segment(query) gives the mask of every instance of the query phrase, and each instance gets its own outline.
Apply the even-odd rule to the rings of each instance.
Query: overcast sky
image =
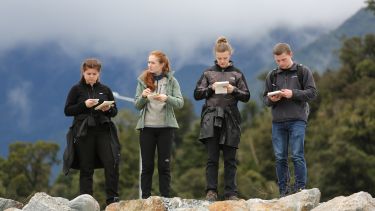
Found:
[[[107,55],[130,58],[139,55],[154,49],[161,49],[181,56],[191,54],[196,48],[208,42],[213,44],[218,35],[222,35],[251,42],[255,42],[271,29],[277,26],[293,27],[310,26],[321,26],[332,30],[365,5],[364,0],[233,0],[229,1],[221,0],[124,0],[120,1],[100,0],[65,0],[61,1],[43,0],[22,1],[18,0],[2,0],[0,6],[0,54],[12,47],[25,44],[30,45],[37,45],[46,42],[58,42],[68,53],[75,54],[82,52],[99,52]]]

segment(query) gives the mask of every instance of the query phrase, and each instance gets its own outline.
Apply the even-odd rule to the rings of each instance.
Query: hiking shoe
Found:
[[[286,190],[287,191],[281,191],[280,193],[280,197],[278,198],[281,198],[287,196],[291,194],[294,194],[290,192]]]
[[[206,195],[206,200],[212,202],[217,200],[218,196],[216,192],[211,190],[209,190]]]
[[[112,203],[115,203],[120,201],[119,198],[120,197],[111,197],[113,198],[109,198],[106,200],[106,204],[108,205]]]
[[[232,200],[237,201],[241,199],[235,195],[231,195],[233,196],[225,197],[225,200]]]

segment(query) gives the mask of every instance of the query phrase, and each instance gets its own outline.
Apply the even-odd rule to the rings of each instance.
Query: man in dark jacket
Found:
[[[215,65],[205,70],[198,82],[194,91],[194,98],[197,100],[205,99],[205,103],[202,109],[201,120],[201,127],[199,139],[206,145],[208,155],[208,159],[206,169],[206,178],[207,182],[206,193],[206,200],[212,201],[216,201],[218,197],[218,190],[217,186],[218,180],[218,166],[220,151],[223,150],[224,162],[224,196],[226,200],[238,200],[237,194],[236,173],[237,168],[236,155],[241,133],[240,127],[241,119],[237,104],[238,101],[247,102],[250,97],[250,93],[248,89],[244,75],[233,64],[230,60],[232,49],[225,37],[221,37],[216,41],[215,52],[216,61]]]
[[[276,173],[278,180],[280,195],[282,197],[292,192],[295,192],[305,188],[307,180],[307,170],[304,155],[304,144],[305,132],[309,111],[309,106],[307,102],[316,98],[317,93],[313,76],[310,70],[305,66],[293,62],[292,58],[293,54],[289,45],[285,43],[277,43],[273,50],[274,59],[278,66],[276,70],[271,71],[267,76],[265,83],[264,99],[264,103],[268,106],[272,107],[272,138],[273,148],[276,159]],[[295,186],[290,190],[289,184],[288,153],[288,145],[290,145],[291,153],[291,157],[294,165],[295,179]]]

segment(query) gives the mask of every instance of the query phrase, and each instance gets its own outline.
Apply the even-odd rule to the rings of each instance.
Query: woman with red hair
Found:
[[[174,130],[179,127],[174,112],[174,108],[182,108],[184,103],[180,88],[178,81],[174,78],[170,68],[170,63],[168,58],[162,51],[153,51],[149,54],[148,61],[148,68],[139,76],[135,99],[135,107],[139,110],[141,114],[136,127],[140,132],[140,146],[142,161],[141,186],[142,192],[142,198],[147,198],[151,196],[152,180],[154,169],[154,162],[155,150],[158,149],[158,161],[159,187],[160,195],[164,197],[170,197],[170,183],[171,179],[170,172],[170,160],[172,143],[174,136]]]

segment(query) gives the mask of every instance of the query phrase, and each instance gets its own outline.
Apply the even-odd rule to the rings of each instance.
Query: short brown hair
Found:
[[[85,60],[82,64],[81,68],[82,72],[83,72],[88,69],[90,68],[98,70],[100,72],[102,65],[100,61],[101,60],[99,60],[95,58],[87,58],[89,59],[85,59]]]
[[[100,60],[99,60],[95,58],[88,58],[86,59],[85,59],[81,66],[81,81],[84,82],[85,80],[83,74],[86,70],[90,68],[95,69],[99,72],[101,71],[102,64],[101,64]],[[99,77],[98,80],[99,82]]]
[[[280,55],[284,53],[290,54],[291,52],[291,48],[289,44],[285,43],[278,43],[274,46],[273,50],[273,54],[276,55]]]

